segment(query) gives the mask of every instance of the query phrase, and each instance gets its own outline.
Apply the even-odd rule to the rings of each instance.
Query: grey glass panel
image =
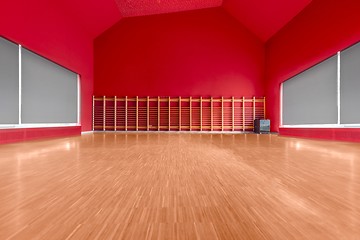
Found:
[[[4,39],[0,37],[0,124],[19,124],[19,46]]]
[[[283,83],[283,125],[310,124],[337,124],[337,56],[334,56],[307,70]]]
[[[341,110],[340,115],[342,124],[360,124],[360,43],[359,43],[344,51],[341,54],[341,83],[340,88]]]
[[[22,123],[77,123],[77,74],[74,73],[30,51],[23,48],[22,51]]]

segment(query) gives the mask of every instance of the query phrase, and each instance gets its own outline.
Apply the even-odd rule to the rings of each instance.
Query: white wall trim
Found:
[[[341,78],[340,69],[341,71],[340,62],[340,52],[341,51],[337,52],[337,115],[338,113],[337,120],[337,124],[341,124],[341,118],[340,113],[341,107],[340,103],[341,104],[340,94]]]
[[[22,47],[19,43],[19,70],[18,68],[19,72],[19,108],[18,117],[19,117],[18,121],[19,123],[17,124],[21,125],[22,123],[22,58],[21,49]]]
[[[62,124],[64,123],[59,123],[47,124],[40,123],[36,124],[2,124],[0,125],[0,129],[13,129],[30,128],[45,128],[62,127],[78,126],[82,126],[80,124],[74,123]]]
[[[280,86],[280,126],[284,125],[283,124],[283,83],[281,83]]]

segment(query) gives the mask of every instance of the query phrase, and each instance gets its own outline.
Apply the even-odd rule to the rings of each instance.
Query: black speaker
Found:
[[[269,133],[270,131],[270,120],[268,119],[255,119],[254,122],[254,132],[257,133]]]

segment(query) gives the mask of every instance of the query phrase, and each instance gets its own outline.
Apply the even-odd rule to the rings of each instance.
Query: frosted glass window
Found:
[[[283,83],[283,125],[319,124],[337,124],[337,118],[338,114],[337,107],[337,56],[334,56],[303,72]]]
[[[341,80],[340,91],[341,107],[340,112],[341,120],[341,124],[360,124],[360,43],[357,44],[342,52],[341,53],[341,72],[340,78]]]
[[[3,38],[0,38],[0,112],[0,124],[19,124],[19,46]]]
[[[21,65],[22,69],[22,122],[28,124],[35,123],[77,123],[77,96],[78,92],[77,85],[77,74],[66,69],[30,51],[26,49],[22,48],[22,61]]]

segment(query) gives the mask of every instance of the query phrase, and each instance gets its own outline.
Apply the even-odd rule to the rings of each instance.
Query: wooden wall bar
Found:
[[[93,130],[96,131],[252,131],[254,119],[263,119],[266,117],[265,112],[265,98],[240,98],[232,97],[228,98],[222,97],[217,98],[213,97],[137,97],[121,97],[93,96]]]

